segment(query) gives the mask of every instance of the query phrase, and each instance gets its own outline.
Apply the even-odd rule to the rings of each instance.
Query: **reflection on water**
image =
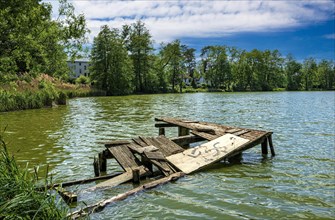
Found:
[[[5,113],[0,113],[1,127],[8,125],[6,135],[18,160],[22,163],[28,162],[32,165],[50,163],[54,178],[60,181],[79,179],[93,176],[92,160],[94,156],[104,148],[100,141],[115,139],[128,139],[137,135],[152,136],[158,133],[154,125],[154,118],[161,116],[176,117],[274,131],[273,138],[277,157],[263,160],[259,146],[244,153],[242,164],[218,164],[207,170],[183,178],[174,183],[168,184],[108,207],[105,211],[92,215],[92,219],[128,218],[203,219],[299,219],[303,218],[314,219],[330,219],[334,216],[335,162],[334,150],[335,146],[335,92],[276,92],[272,93],[212,93],[178,94],[83,98],[70,100],[69,105],[56,108]],[[132,188],[132,184],[126,184],[106,192],[88,193],[81,195],[79,199],[89,203],[108,197]],[[109,172],[120,171],[119,166],[111,160],[108,165]],[[177,132],[172,129],[167,135],[172,136]],[[80,190],[83,186],[70,188]],[[79,202],[77,208],[85,205]]]

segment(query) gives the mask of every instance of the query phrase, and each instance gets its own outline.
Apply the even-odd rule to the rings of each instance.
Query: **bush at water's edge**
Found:
[[[105,95],[104,91],[93,89],[88,85],[76,85],[62,82],[58,80],[47,75],[42,75],[37,78],[33,79],[28,82],[24,80],[9,83],[0,85],[0,112],[20,110],[31,109],[35,109],[45,107],[51,107],[54,105],[65,105],[68,98],[80,97],[95,96],[100,96]]]

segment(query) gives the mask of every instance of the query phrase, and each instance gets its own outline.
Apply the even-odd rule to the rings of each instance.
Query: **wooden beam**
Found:
[[[136,169],[138,168],[140,171],[140,176],[142,176],[146,175],[150,173],[144,166],[140,166],[140,167],[135,167],[131,169],[129,169],[125,172],[113,178],[106,181],[100,183],[95,186],[89,188],[84,191],[93,191],[100,188],[109,188],[114,187],[121,184],[132,180],[133,178],[133,174],[132,170]]]
[[[203,138],[195,135],[184,135],[186,136],[174,137],[175,138],[170,138],[170,140],[182,147],[189,144],[198,142],[206,140],[206,139]]]
[[[177,127],[178,125],[166,123],[156,123],[155,126],[156,128],[160,128],[173,127]]]
[[[153,188],[171,181],[174,181],[181,177],[185,175],[184,173],[180,172],[171,175],[145,184],[135,188],[127,192],[120,194],[109,199],[103,200],[97,203],[88,206],[82,209],[73,212],[68,214],[66,218],[77,219],[86,216],[92,213],[101,211],[108,205],[115,202],[124,200],[125,199],[130,196],[145,190]]]
[[[79,180],[66,182],[54,184],[49,185],[45,187],[40,187],[35,189],[39,191],[47,189],[56,188],[60,186],[62,187],[66,187],[76,185],[88,183],[100,180],[103,180],[110,179],[119,175],[123,173],[120,172],[112,174],[103,176],[102,176],[91,178]]]
[[[105,143],[105,147],[107,147],[107,148],[119,145],[130,144],[131,142],[127,140],[115,140],[113,141],[105,142],[104,145]]]

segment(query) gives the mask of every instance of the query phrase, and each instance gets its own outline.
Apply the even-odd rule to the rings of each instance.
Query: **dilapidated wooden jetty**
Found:
[[[228,161],[233,159],[240,158],[242,152],[257,145],[261,145],[261,151],[263,155],[267,155],[269,147],[272,156],[276,156],[272,142],[272,132],[221,125],[213,123],[194,121],[172,118],[155,118],[156,123],[155,125],[159,130],[159,136],[153,137],[137,137],[130,140],[116,140],[104,143],[105,148],[94,160],[94,169],[96,177],[89,180],[77,181],[62,184],[63,187],[75,184],[104,179],[106,180],[101,182],[90,188],[86,189],[87,191],[104,190],[129,181],[139,184],[142,179],[146,178],[155,177],[155,180],[139,186],[128,192],[116,196],[107,200],[104,200],[77,211],[69,214],[69,217],[76,218],[102,209],[108,204],[125,198],[130,195],[146,189],[151,188],[163,183],[174,180],[184,175],[193,173],[220,161],[224,160]],[[105,176],[101,176],[107,172],[107,159],[115,159],[124,171],[115,175]],[[178,136],[173,138],[167,138],[165,135],[165,129],[171,127],[178,127]],[[63,190],[59,190],[63,198],[67,201],[76,201],[76,194],[68,192]],[[157,179],[158,176],[162,177]]]

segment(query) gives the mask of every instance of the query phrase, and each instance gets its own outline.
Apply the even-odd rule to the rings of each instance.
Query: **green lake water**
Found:
[[[104,211],[91,215],[91,219],[207,219],[333,219],[335,214],[335,92],[266,92],[262,93],[209,93],[149,95],[118,97],[99,97],[70,99],[67,106],[60,106],[56,108],[0,113],[1,130],[6,127],[5,137],[13,154],[22,166],[29,162],[29,168],[40,164],[42,173],[46,170],[45,164],[49,164],[54,182],[67,181],[86,178],[94,176],[92,164],[94,156],[105,148],[100,142],[113,139],[127,139],[138,136],[154,136],[158,134],[158,129],[154,127],[154,118],[162,116],[183,118],[272,131],[276,157],[262,158],[260,145],[245,152],[241,163],[229,164],[219,163],[207,169],[180,179],[176,181],[136,195],[107,207]],[[108,198],[132,188],[133,184],[125,184],[109,190],[92,193],[83,191],[87,187],[93,186],[95,182],[81,186],[74,186],[69,190],[80,191],[78,204],[73,210],[84,206],[84,202],[90,204],[104,198]],[[117,163],[111,160],[107,164],[109,173],[121,171]],[[174,137],[177,133],[176,129],[169,129],[166,135]]]

